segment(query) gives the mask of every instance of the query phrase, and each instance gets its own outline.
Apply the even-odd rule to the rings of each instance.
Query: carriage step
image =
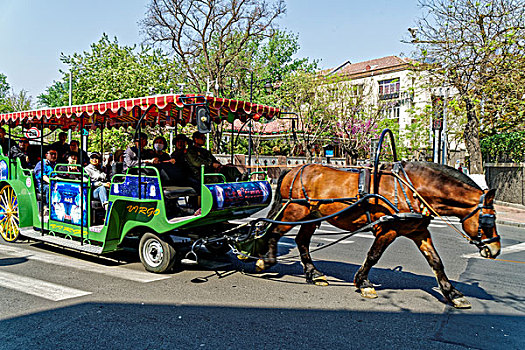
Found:
[[[97,246],[89,244],[81,244],[81,242],[69,239],[54,236],[47,234],[42,235],[41,231],[37,231],[32,228],[20,228],[20,234],[25,237],[38,241],[40,241],[64,247],[76,250],[93,254],[101,254],[103,250],[103,246]]]
[[[186,265],[198,265],[198,261],[193,259],[185,258],[181,260],[181,264]]]

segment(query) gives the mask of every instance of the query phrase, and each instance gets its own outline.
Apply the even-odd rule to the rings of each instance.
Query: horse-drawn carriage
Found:
[[[94,254],[104,254],[121,249],[128,238],[139,238],[139,256],[146,269],[153,272],[164,272],[201,245],[213,251],[229,251],[224,239],[224,232],[232,228],[226,221],[248,217],[271,203],[271,189],[267,180],[224,182],[220,174],[205,174],[203,169],[200,178],[200,189],[182,186],[165,186],[156,167],[141,165],[140,158],[137,167],[128,168],[124,174],[113,176],[109,188],[109,203],[105,209],[93,197],[91,179],[56,169],[49,177],[48,211],[44,211],[42,202],[44,191],[36,185],[33,171],[22,168],[20,159],[14,159],[8,154],[0,155],[1,178],[0,183],[0,232],[5,241],[16,241],[20,236]],[[59,108],[45,109],[0,115],[0,121],[8,126],[9,139],[14,141],[17,135],[12,134],[18,125],[26,129],[37,127],[41,137],[32,141],[40,141],[41,159],[44,158],[44,133],[69,129],[75,130],[86,136],[95,128],[133,126],[138,134],[146,126],[194,123],[202,130],[209,131],[211,122],[215,121],[264,117],[270,119],[280,114],[278,109],[240,101],[193,95],[157,95],[157,96]],[[244,231],[229,232],[229,238],[241,235]],[[219,183],[209,183],[208,178],[218,179]],[[82,147],[86,137],[81,137]],[[101,140],[101,152],[105,151]],[[188,208],[191,202],[194,208]]]
[[[300,166],[280,176],[269,217],[252,220],[250,224],[237,226],[228,224],[228,220],[247,217],[270,205],[272,197],[268,181],[252,181],[206,184],[204,179],[209,175],[201,172],[200,207],[196,214],[169,216],[167,208],[181,206],[197,193],[191,188],[164,186],[156,168],[131,168],[124,174],[112,179],[109,198],[110,204],[101,224],[92,224],[98,210],[92,199],[89,181],[51,178],[49,200],[58,204],[46,217],[43,212],[31,172],[21,167],[20,162],[0,155],[0,233],[5,240],[12,241],[21,236],[95,254],[103,254],[120,249],[127,237],[140,238],[139,255],[146,269],[153,272],[166,272],[181,258],[195,256],[195,250],[202,246],[217,252],[226,252],[232,246],[247,258],[256,259],[257,269],[263,270],[275,264],[278,239],[296,225],[302,226],[295,238],[308,282],[320,285],[327,285],[326,277],[314,266],[309,249],[310,240],[320,222],[324,221],[353,233],[371,229],[375,238],[364,263],[355,276],[355,285],[364,297],[378,297],[367,275],[387,248],[398,236],[405,236],[413,241],[425,257],[435,274],[444,296],[457,308],[471,307],[469,303],[452,285],[445,274],[443,265],[433,245],[428,226],[434,214],[460,217],[464,232],[454,229],[478,247],[483,257],[494,258],[500,253],[500,239],[496,230],[493,204],[494,190],[483,190],[465,175],[450,167],[427,163],[397,161],[392,134],[387,130],[381,136],[373,166],[340,170],[315,164]],[[40,140],[43,145],[45,128],[76,128],[85,135],[90,128],[131,122],[139,131],[144,124],[163,124],[182,121],[205,125],[210,120],[265,117],[269,119],[280,114],[279,109],[238,101],[200,96],[163,95],[145,98],[0,115],[1,122],[9,126],[9,137],[13,126],[39,127],[42,133]],[[390,135],[394,162],[380,167],[379,160],[385,135]]]

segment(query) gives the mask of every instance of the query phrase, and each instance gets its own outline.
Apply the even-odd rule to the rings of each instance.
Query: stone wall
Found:
[[[485,171],[488,187],[497,189],[496,200],[504,202],[525,205],[525,163],[485,163]]]

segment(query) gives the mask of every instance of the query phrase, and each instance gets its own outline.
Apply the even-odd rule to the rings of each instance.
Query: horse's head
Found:
[[[463,229],[470,238],[470,242],[476,245],[480,251],[480,255],[485,258],[494,258],[498,256],[501,248],[500,239],[496,229],[496,214],[493,204],[495,192],[495,188],[484,192],[480,197],[479,202],[466,216],[461,219]]]

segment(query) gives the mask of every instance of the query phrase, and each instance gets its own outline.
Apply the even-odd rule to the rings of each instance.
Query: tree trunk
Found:
[[[470,168],[469,170],[471,174],[483,174],[483,170],[482,157],[479,139],[479,122],[476,115],[476,112],[470,100],[466,99],[467,118],[467,122],[465,126],[464,134],[465,144],[470,156]]]

